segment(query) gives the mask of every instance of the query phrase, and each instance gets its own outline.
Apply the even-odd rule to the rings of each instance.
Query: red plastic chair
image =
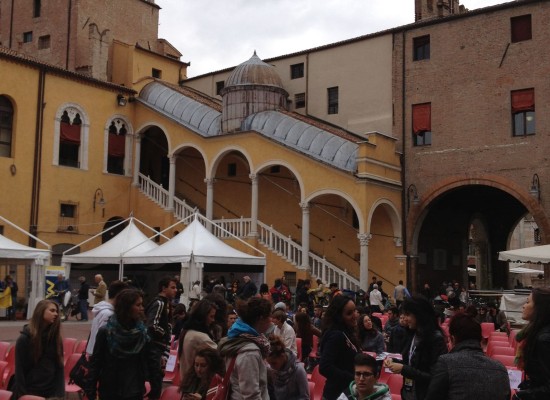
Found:
[[[308,382],[309,392],[309,399],[312,400],[316,400],[314,391],[315,385],[315,383],[310,381]]]
[[[317,365],[312,372],[311,378],[311,382],[315,383],[314,392],[314,398],[318,400],[322,398],[322,394],[323,392],[326,379],[323,375],[320,374],[319,370],[319,366]]]
[[[399,374],[391,374],[388,378],[386,383],[389,387],[391,395],[395,394],[400,395],[403,384],[403,376]]]
[[[9,347],[10,349],[11,343],[3,341],[0,341],[0,361],[5,361],[7,356],[8,351]]]
[[[8,362],[5,368],[2,376],[0,376],[0,389],[7,390],[11,386],[10,383],[15,373],[15,346],[11,346],[8,350],[8,354],[7,354],[5,362]]]
[[[505,355],[497,354],[490,357],[496,361],[500,361],[505,367],[515,367],[515,356],[511,355]]]
[[[502,342],[507,344],[505,345],[509,345],[509,340],[507,336],[495,336],[491,335],[490,337],[489,335],[488,341],[497,342]]]
[[[12,392],[10,391],[4,390],[0,390],[0,400],[10,400],[12,395]]]
[[[502,336],[507,338],[508,340],[508,334],[505,332],[495,331],[490,333],[490,337],[497,336]]]
[[[482,332],[482,336],[484,339],[488,339],[491,333],[495,331],[495,327],[494,323],[490,322],[484,322],[482,323],[481,324]]]
[[[492,358],[497,355],[514,356],[514,358],[516,354],[516,350],[514,348],[510,347],[497,346],[492,348],[491,354],[488,355]]]
[[[178,392],[178,386],[171,385],[163,389],[160,399],[161,400],[180,400],[182,394]]]
[[[312,349],[309,355],[310,358],[314,358],[315,359],[319,358],[318,354],[319,338],[319,337],[315,335],[313,335],[313,338]]]
[[[66,363],[70,355],[74,353],[75,345],[76,347],[77,339],[75,338],[63,338],[64,363],[65,362]]]
[[[82,354],[86,349],[88,341],[87,339],[85,339],[78,341],[75,345],[74,349],[74,353]]]
[[[177,356],[177,349],[170,350],[170,356],[176,356],[176,362],[173,371],[165,371],[165,376],[164,374],[163,382],[167,382],[172,383],[176,375],[179,375],[179,359]]]
[[[32,395],[24,395],[20,397],[19,396],[19,400],[46,400],[46,398],[38,396]]]

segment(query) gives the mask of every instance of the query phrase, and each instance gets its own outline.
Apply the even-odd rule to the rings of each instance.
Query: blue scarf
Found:
[[[110,353],[119,358],[123,358],[140,353],[144,346],[149,340],[146,328],[142,321],[138,321],[133,327],[129,329],[121,325],[118,321],[114,313],[109,319],[106,325],[107,337],[107,341]]]
[[[230,338],[234,338],[238,337],[243,334],[248,334],[254,336],[259,336],[259,333],[252,327],[243,321],[239,318],[231,327],[229,331],[228,332],[228,337]]]

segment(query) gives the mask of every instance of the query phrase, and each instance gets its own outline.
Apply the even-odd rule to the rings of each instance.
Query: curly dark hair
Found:
[[[550,288],[534,288],[531,293],[533,304],[534,302],[534,313],[528,324],[524,329],[525,350],[524,353],[527,358],[532,357],[535,349],[536,337],[544,326],[550,325]]]

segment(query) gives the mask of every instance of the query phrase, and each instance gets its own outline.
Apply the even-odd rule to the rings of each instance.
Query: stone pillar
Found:
[[[177,156],[173,155],[169,157],[169,182],[168,193],[169,193],[168,200],[168,204],[166,208],[167,211],[174,211],[174,200],[176,181],[176,157]]]
[[[360,246],[360,288],[367,291],[368,287],[368,246],[369,242],[372,237],[371,233],[362,233],[357,236],[359,240]]]
[[[212,220],[213,216],[213,203],[214,187],[213,189],[214,179],[212,178],[205,178],[204,181],[205,182],[207,186],[206,197],[206,218],[210,220]]]
[[[253,237],[258,237],[258,178],[257,174],[252,173],[248,176],[251,180],[251,224],[250,231],[248,236]]]
[[[133,181],[133,185],[135,186],[139,186],[139,169],[140,165],[141,145],[141,137],[140,135],[136,135],[135,140],[135,151],[134,162]]]
[[[308,202],[301,202],[300,206],[302,210],[302,255],[301,268],[305,270],[309,270],[310,266],[309,267],[310,235],[310,208]]]

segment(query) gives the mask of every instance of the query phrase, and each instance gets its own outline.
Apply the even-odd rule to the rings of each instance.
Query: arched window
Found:
[[[83,169],[87,169],[87,162],[88,158],[87,153],[89,124],[88,120],[82,109],[75,105],[70,104],[61,107],[58,112],[54,141],[54,165],[59,165]]]
[[[130,155],[129,157],[131,143],[130,138],[128,124],[122,117],[114,117],[108,125],[106,131],[107,140],[106,141],[106,172],[108,173],[129,176],[131,172],[130,169]]]
[[[12,147],[12,137],[13,115],[13,107],[11,102],[8,98],[4,96],[0,96],[0,157],[11,157]]]

